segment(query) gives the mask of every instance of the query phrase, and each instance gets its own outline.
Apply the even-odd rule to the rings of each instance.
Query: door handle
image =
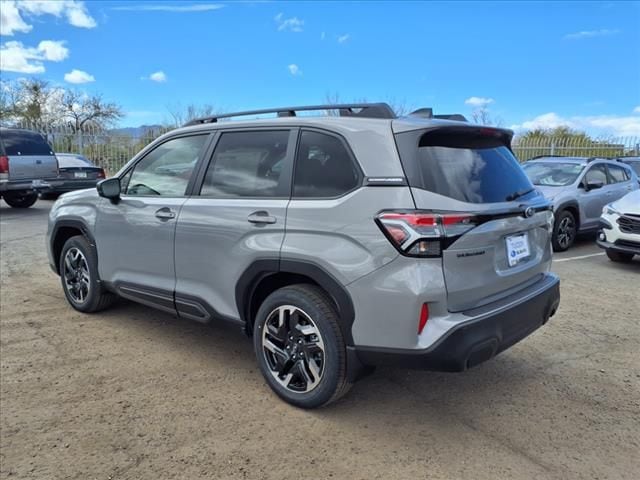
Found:
[[[257,211],[250,214],[247,218],[248,222],[255,224],[276,224],[276,217],[269,215],[267,211]]]
[[[156,218],[158,218],[162,220],[167,220],[175,218],[176,216],[175,212],[171,211],[167,206],[156,211],[155,214]]]

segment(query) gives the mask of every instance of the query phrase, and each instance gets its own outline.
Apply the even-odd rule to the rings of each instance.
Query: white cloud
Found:
[[[284,18],[284,13],[279,13],[274,17],[275,23],[276,21],[278,31],[303,32],[304,21],[296,17]]]
[[[69,51],[64,45],[65,41],[56,41],[46,40],[40,42],[37,47],[26,47],[21,42],[15,41],[7,42],[0,47],[0,70],[31,74],[43,73],[45,69],[43,61],[49,61],[58,62],[63,60],[68,57]]]
[[[343,43],[347,42],[351,37],[349,33],[338,36],[337,41],[342,44]]]
[[[473,107],[480,108],[486,107],[490,104],[494,103],[495,100],[493,98],[485,97],[479,97],[474,96],[467,98],[464,103]]]
[[[69,51],[64,45],[65,41],[57,41],[45,40],[40,42],[37,48],[43,55],[43,59],[56,62],[62,61],[68,57]]]
[[[153,73],[149,76],[149,80],[159,83],[163,83],[167,81],[167,77],[165,73],[162,71],[158,71]]]
[[[45,15],[52,15],[58,18],[64,17],[70,25],[82,28],[92,28],[96,27],[97,23],[89,13],[83,1],[71,0],[59,0],[55,1],[47,0],[2,0],[2,7],[0,15],[1,21],[0,30],[2,34],[11,36],[16,32],[27,32],[31,31],[33,27],[24,20],[23,16],[28,17],[35,17]]]
[[[640,105],[638,106],[633,109],[633,113],[639,113],[640,115]]]
[[[200,12],[212,11],[220,9],[225,6],[221,4],[207,3],[197,3],[199,4],[179,5],[153,4],[145,4],[126,6],[113,7],[113,10],[128,11],[158,11],[179,13]]]
[[[94,76],[84,71],[76,69],[73,69],[72,71],[64,75],[64,80],[69,83],[76,84],[81,84],[88,83],[96,81],[95,80]]]
[[[553,112],[550,112],[536,117],[521,124],[513,125],[510,127],[515,130],[548,129],[552,129],[562,126],[566,126],[573,129],[586,131],[591,134],[598,135],[633,136],[640,136],[640,117],[636,116],[618,116],[614,115],[582,116],[563,117]]]
[[[596,37],[609,36],[619,34],[621,30],[615,29],[601,29],[595,30],[582,31],[566,34],[563,39],[573,40],[577,40]]]
[[[302,76],[303,74],[302,70],[300,69],[298,65],[294,64],[290,64],[287,68],[292,76]]]
[[[6,1],[2,0],[2,8],[0,8],[0,35],[7,36],[12,36],[16,32],[26,33],[32,30],[33,27],[25,22],[22,18],[15,1],[8,0]]]

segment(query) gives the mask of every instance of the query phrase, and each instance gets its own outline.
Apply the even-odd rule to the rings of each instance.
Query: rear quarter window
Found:
[[[2,142],[6,155],[11,156],[53,155],[53,151],[45,139],[39,134],[34,132],[6,130],[2,132]]]

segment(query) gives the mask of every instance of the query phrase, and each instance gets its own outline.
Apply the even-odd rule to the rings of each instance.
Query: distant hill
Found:
[[[109,130],[109,132],[115,135],[126,135],[130,136],[134,138],[141,138],[147,136],[150,131],[160,130],[166,128],[161,125],[143,125],[138,127],[131,127],[117,128]]]

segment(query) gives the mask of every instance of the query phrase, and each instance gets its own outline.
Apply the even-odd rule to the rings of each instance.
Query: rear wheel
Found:
[[[324,291],[315,286],[302,284],[282,288],[269,295],[258,311],[254,328],[254,346],[258,362],[263,375],[269,385],[277,395],[292,405],[303,408],[317,408],[335,401],[347,392],[351,385],[346,376],[346,349],[338,321],[338,316],[333,304]]]
[[[632,261],[634,254],[625,253],[607,249],[606,254],[611,261],[623,263],[627,263]]]
[[[561,252],[566,250],[574,244],[577,232],[577,226],[575,217],[570,211],[564,210],[558,214],[555,221],[552,239],[553,250],[557,252]]]
[[[114,299],[114,295],[104,290],[100,284],[98,278],[97,257],[94,250],[84,236],[78,235],[68,239],[63,246],[59,261],[59,269],[63,290],[68,301],[73,308],[79,311],[87,313],[97,312],[111,305]]]
[[[13,208],[29,208],[36,202],[38,198],[38,194],[33,192],[5,192],[3,195],[4,200],[7,204]]]

